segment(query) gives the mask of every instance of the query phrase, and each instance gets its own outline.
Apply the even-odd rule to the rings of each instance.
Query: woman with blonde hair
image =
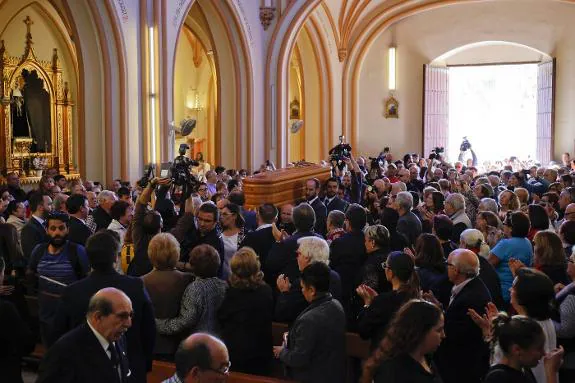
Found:
[[[270,371],[270,365],[273,356],[272,352],[273,344],[272,333],[273,301],[271,288],[263,280],[263,275],[258,257],[253,249],[248,247],[243,247],[234,254],[230,261],[231,274],[229,278],[229,287],[217,315],[220,327],[222,339],[228,348],[230,358],[234,364],[234,371],[266,376]]]
[[[172,318],[177,316],[180,309],[180,304],[184,292],[191,279],[191,275],[176,270],[175,266],[180,254],[180,246],[178,241],[172,234],[166,233],[161,233],[154,236],[151,240],[148,247],[148,255],[154,270],[141,277],[147,290],[153,305],[155,318],[162,319]],[[165,359],[172,359],[175,352],[181,339],[181,335],[162,335],[157,333],[154,353],[156,358]]]
[[[549,231],[538,231],[533,238],[534,252],[534,256],[533,261],[535,268],[541,271],[549,277],[553,281],[554,285],[558,283],[565,285],[569,284],[571,281],[567,273],[567,261],[561,240],[559,236],[553,232]]]

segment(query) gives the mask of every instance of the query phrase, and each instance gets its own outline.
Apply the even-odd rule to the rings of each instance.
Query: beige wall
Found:
[[[481,41],[506,41],[526,45],[557,58],[557,73],[555,135],[555,157],[559,158],[561,151],[575,151],[575,129],[571,128],[575,117],[575,110],[571,107],[575,99],[575,71],[572,64],[575,59],[575,40],[569,37],[575,34],[575,6],[556,2],[523,0],[504,2],[489,2],[448,6],[415,15],[396,24],[376,38],[365,57],[360,73],[358,93],[358,142],[360,151],[369,154],[381,150],[383,146],[390,145],[395,154],[409,151],[420,151],[422,147],[422,66],[447,52],[461,46]],[[393,34],[398,48],[398,75],[396,96],[400,104],[400,120],[384,119],[383,114],[383,102],[389,94],[387,87],[387,48],[391,42]],[[464,61],[476,60],[481,56],[484,62],[510,61],[509,49],[482,47],[479,51],[462,53],[453,59]],[[528,52],[523,52],[526,57],[534,57]]]

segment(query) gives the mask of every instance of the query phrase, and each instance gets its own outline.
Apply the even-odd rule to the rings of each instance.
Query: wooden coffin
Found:
[[[245,208],[252,210],[264,203],[271,203],[278,206],[288,203],[293,203],[305,197],[305,183],[308,179],[317,178],[323,183],[331,176],[330,167],[324,167],[314,164],[306,164],[306,165],[290,168],[286,168],[258,174],[248,177],[243,180],[243,188],[246,199]]]

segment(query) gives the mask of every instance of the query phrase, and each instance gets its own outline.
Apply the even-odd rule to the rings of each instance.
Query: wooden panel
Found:
[[[553,150],[554,105],[555,77],[555,58],[551,61],[543,63],[538,65],[537,91],[537,137],[536,150],[537,158],[543,165],[547,165],[552,160]]]
[[[305,182],[309,179],[314,177],[318,179],[323,183],[330,177],[330,168],[314,164],[292,168],[280,169],[274,171],[262,173],[245,178],[243,182],[243,188],[246,199],[246,208],[253,209],[264,203],[271,203],[276,205],[280,205],[294,202],[305,197]]]
[[[442,67],[433,67],[425,64],[424,71],[424,89],[423,138],[423,156],[427,157],[433,148],[438,147],[442,147],[446,148],[448,144],[449,122],[449,69]]]

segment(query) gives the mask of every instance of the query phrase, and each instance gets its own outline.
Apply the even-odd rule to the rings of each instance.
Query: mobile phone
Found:
[[[171,165],[173,165],[169,162],[165,163],[162,163],[161,165],[160,174],[160,178],[171,178]]]

